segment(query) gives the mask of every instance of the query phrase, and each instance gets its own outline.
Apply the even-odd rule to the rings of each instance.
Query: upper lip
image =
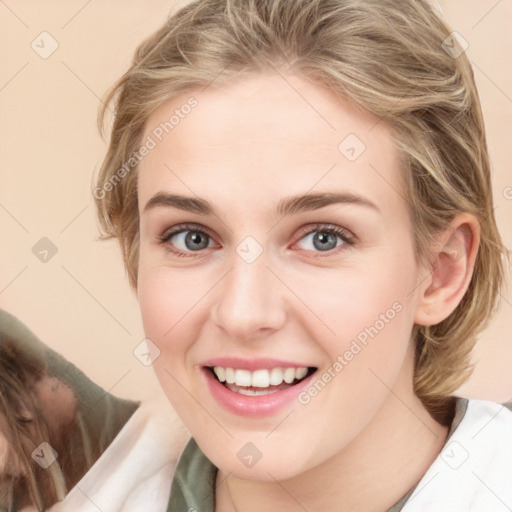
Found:
[[[285,368],[308,368],[312,366],[309,364],[303,364],[291,361],[288,361],[271,358],[261,358],[247,359],[232,357],[218,357],[207,360],[201,366],[213,367],[217,366],[225,368],[243,369],[253,371],[260,369],[270,369],[278,367]]]

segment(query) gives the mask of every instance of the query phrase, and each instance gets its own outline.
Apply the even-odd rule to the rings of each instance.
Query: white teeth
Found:
[[[292,383],[295,378],[295,369],[293,368],[287,368],[284,373],[284,381],[289,384]]]
[[[270,384],[273,385],[280,385],[283,381],[283,370],[280,368],[273,368],[270,373]]]
[[[235,372],[235,384],[238,386],[244,386],[249,387],[251,386],[252,378],[251,372],[247,370],[236,369]]]
[[[226,373],[223,367],[214,367],[214,371],[220,382],[225,382],[226,380]]]
[[[267,388],[270,386],[279,386],[284,382],[290,385],[295,379],[299,380],[305,377],[308,371],[307,367],[291,368],[283,368],[277,367],[270,370],[264,369],[256,370],[252,372],[248,370],[240,369],[226,368],[215,366],[213,370],[219,381],[229,384],[234,384],[241,387],[248,387]]]
[[[259,387],[263,388],[268,387],[270,383],[270,379],[268,370],[264,369],[260,370],[257,370],[252,373],[252,378],[251,385],[254,387]]]
[[[235,372],[233,368],[226,368],[225,371],[226,382],[230,384],[236,383],[235,382]]]
[[[297,368],[295,371],[295,378],[298,379],[302,379],[307,374],[308,370],[309,369],[302,367],[304,368]]]
[[[278,391],[277,389],[263,388],[258,389],[250,388],[246,388],[234,386],[230,386],[230,390],[243,395],[250,396],[260,396],[274,393]]]

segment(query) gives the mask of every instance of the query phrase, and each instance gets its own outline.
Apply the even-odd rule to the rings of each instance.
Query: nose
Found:
[[[233,266],[224,279],[219,283],[217,296],[210,314],[215,325],[231,338],[240,341],[249,341],[269,335],[282,327],[286,320],[286,312],[283,286],[267,266],[266,260],[262,254],[255,262],[248,263],[235,254],[233,260]]]

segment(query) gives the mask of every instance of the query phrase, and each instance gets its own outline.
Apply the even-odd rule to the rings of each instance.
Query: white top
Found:
[[[512,411],[502,405],[489,401],[469,399],[465,416],[446,444],[442,451],[428,470],[403,508],[403,512],[503,512],[512,510]]]
[[[53,512],[166,512],[169,499],[171,483],[179,456],[190,436],[173,411],[163,404],[143,404],[132,416],[107,449],[89,471],[70,492],[64,501],[49,508]],[[439,455],[423,477],[401,511],[405,512],[503,512],[512,510],[512,411],[495,402],[470,399],[466,413]]]

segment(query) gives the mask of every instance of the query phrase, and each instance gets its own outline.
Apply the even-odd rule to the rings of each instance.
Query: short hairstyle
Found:
[[[195,0],[170,15],[165,24],[138,47],[130,68],[108,92],[98,114],[98,127],[104,136],[107,111],[114,104],[115,111],[108,150],[98,175],[94,192],[103,238],[118,237],[131,286],[136,289],[139,245],[139,224],[137,194],[137,159],[131,161],[131,170],[125,164],[139,154],[147,119],[162,103],[193,88],[207,85],[219,87],[237,77],[267,72],[292,73],[327,87],[342,100],[348,101],[389,125],[400,154],[417,262],[431,264],[433,237],[446,229],[459,212],[469,212],[477,217],[481,230],[481,240],[470,285],[461,302],[448,318],[434,326],[414,326],[411,339],[416,343],[414,390],[434,417],[443,411],[449,397],[471,374],[470,356],[478,333],[485,326],[496,307],[504,276],[505,250],[495,222],[489,161],[482,112],[471,66],[456,38],[427,0]]]

